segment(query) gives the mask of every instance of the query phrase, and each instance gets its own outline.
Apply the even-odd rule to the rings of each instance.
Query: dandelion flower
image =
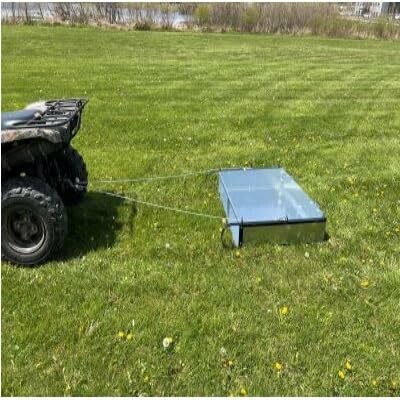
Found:
[[[350,361],[346,361],[345,366],[346,370],[351,371],[352,369],[352,363],[351,365]]]
[[[171,337],[166,337],[164,338],[162,343],[164,348],[166,349],[170,347],[171,346],[173,342],[173,338]]]
[[[257,277],[256,280],[257,283],[261,283],[262,279],[261,277]]]
[[[288,315],[289,311],[288,307],[286,306],[284,306],[280,308],[280,314],[284,316]]]
[[[338,373],[339,378],[341,379],[345,379],[345,372],[341,370],[339,370]]]
[[[283,367],[283,365],[281,363],[277,362],[275,362],[274,367],[278,372],[282,371]]]
[[[244,387],[241,387],[239,392],[241,396],[246,396],[248,392],[247,391]]]
[[[241,255],[239,250],[236,250],[235,255],[238,259],[240,256]]]
[[[129,342],[130,341],[133,339],[133,334],[131,333],[129,333],[126,338]]]
[[[304,258],[309,258],[310,255],[309,252],[305,252],[304,256],[306,257]]]
[[[371,384],[373,387],[377,387],[378,385],[378,381],[375,379],[374,378],[371,382]]]
[[[125,335],[124,332],[120,331],[119,331],[117,335],[119,337],[117,338],[123,339]]]
[[[232,360],[228,360],[227,364],[229,367],[233,367],[234,363],[234,361]]]
[[[369,286],[369,282],[368,280],[364,280],[360,282],[361,287],[366,288]]]

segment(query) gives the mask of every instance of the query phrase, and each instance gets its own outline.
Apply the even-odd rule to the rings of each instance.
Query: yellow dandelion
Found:
[[[284,316],[287,316],[289,312],[289,310],[287,306],[284,306],[280,308],[280,314]]]
[[[277,362],[275,362],[274,367],[278,372],[281,372],[283,368],[283,365],[281,363]]]
[[[124,332],[120,331],[119,331],[117,335],[119,339],[123,339],[125,335]]]
[[[366,288],[369,286],[369,282],[368,280],[364,280],[360,282],[361,287]]]
[[[241,396],[246,396],[248,394],[247,390],[243,387],[241,387],[239,392]]]
[[[231,367],[234,365],[234,361],[232,360],[228,360],[227,364],[230,368]]]
[[[346,362],[345,366],[346,370],[351,371],[352,369],[352,363],[351,365],[350,361],[346,361]]]
[[[377,387],[378,385],[378,381],[375,379],[374,378],[371,382],[371,384],[373,387]]]
[[[345,379],[345,372],[341,370],[339,370],[338,373],[339,378],[341,379]]]
[[[240,251],[238,250],[236,250],[235,255],[238,259],[241,255]]]
[[[129,333],[126,338],[129,342],[130,341],[133,339],[133,334],[131,333]]]
[[[262,279],[261,277],[257,277],[256,280],[257,283],[261,283]]]

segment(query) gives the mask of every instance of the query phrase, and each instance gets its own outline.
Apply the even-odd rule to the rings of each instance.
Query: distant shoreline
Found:
[[[36,24],[50,26],[64,25],[69,26],[86,26],[126,30],[187,31],[224,33],[228,32],[270,34],[283,34],[297,36],[318,36],[342,38],[368,38],[400,40],[400,20],[384,17],[373,19],[345,15],[332,3],[198,3],[132,3],[122,7],[117,3],[3,3],[1,9],[2,24]]]

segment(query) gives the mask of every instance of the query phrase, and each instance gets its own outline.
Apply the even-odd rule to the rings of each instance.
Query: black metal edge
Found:
[[[239,226],[239,231],[238,246],[241,247],[243,243],[243,220],[242,220],[240,225]]]
[[[244,227],[268,226],[281,225],[296,225],[300,224],[319,223],[326,223],[327,220],[325,216],[321,218],[316,218],[300,219],[296,220],[270,221],[256,221],[247,223],[245,222],[241,224]]]
[[[51,108],[56,108],[57,106],[64,107],[69,107],[69,104],[71,105],[70,107],[74,107],[75,104],[75,110],[79,111],[83,109],[89,101],[89,99],[87,98],[72,98],[70,99],[58,99],[46,100],[45,103],[47,105]]]
[[[221,168],[217,171],[219,171],[219,173],[226,171],[236,171],[253,170],[272,169],[283,169],[281,165],[271,165],[273,166],[269,166],[251,167],[239,167],[225,168]]]

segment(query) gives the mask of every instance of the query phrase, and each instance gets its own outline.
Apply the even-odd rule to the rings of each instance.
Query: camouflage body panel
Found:
[[[44,102],[39,102],[28,105],[25,109],[38,110],[40,116],[33,118],[23,115],[18,121],[18,114],[15,123],[13,119],[10,125],[6,125],[8,121],[6,115],[4,127],[2,117],[1,144],[1,158],[2,176],[11,176],[32,168],[40,168],[44,165],[61,150],[68,145],[80,128],[82,111],[87,103],[88,99],[68,99],[66,100],[52,100]]]
[[[33,128],[11,129],[1,131],[1,143],[10,143],[12,142],[30,139],[41,138],[46,140],[52,143],[61,143],[65,141],[67,135],[66,133],[67,129],[65,128],[52,129],[44,128],[37,128],[31,127]]]

